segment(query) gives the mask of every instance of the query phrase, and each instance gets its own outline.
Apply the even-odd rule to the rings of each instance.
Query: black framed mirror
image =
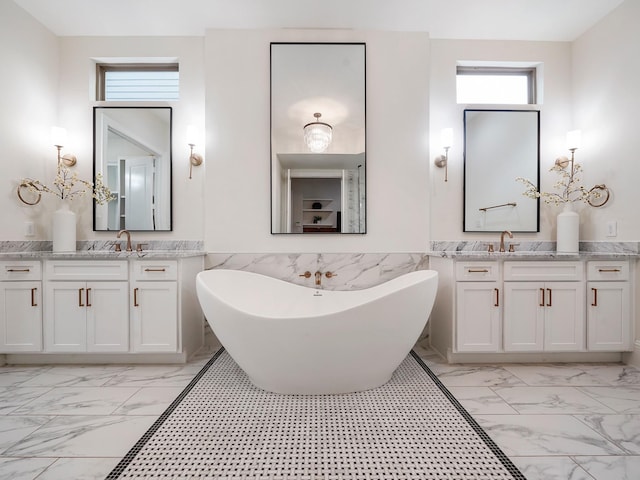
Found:
[[[172,107],[94,107],[94,175],[102,174],[104,183],[111,189],[113,200],[103,205],[94,204],[93,231],[117,231],[123,229],[134,231],[172,231]]]
[[[515,181],[517,177],[528,178],[539,186],[540,176],[540,112],[536,110],[495,110],[465,109],[464,114],[464,195],[463,232],[499,232],[505,230],[517,232],[539,232],[539,200],[528,198],[522,195],[524,188],[522,183]]]
[[[366,233],[366,48],[364,43],[271,43],[271,234],[298,233]]]

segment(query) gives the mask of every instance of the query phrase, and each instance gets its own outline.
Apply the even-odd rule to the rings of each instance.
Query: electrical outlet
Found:
[[[34,222],[28,221],[24,223],[24,235],[28,237],[31,237],[35,235],[35,226]]]
[[[606,236],[609,237],[616,237],[617,235],[617,222],[615,221],[608,221],[606,225]]]

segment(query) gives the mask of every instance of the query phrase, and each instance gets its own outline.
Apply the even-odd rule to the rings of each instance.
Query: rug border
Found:
[[[153,424],[120,461],[104,480],[117,480],[124,471],[151,438],[182,401],[225,350],[222,346],[203,367],[192,380]],[[480,438],[502,464],[515,480],[526,480],[526,478],[460,403],[431,370],[413,349],[409,353],[442,392]]]

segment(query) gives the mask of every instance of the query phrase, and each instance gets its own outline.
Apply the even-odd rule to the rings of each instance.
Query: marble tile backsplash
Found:
[[[135,231],[132,235],[132,247],[134,248],[139,243],[145,243],[144,250],[181,251],[203,251],[203,241],[171,240],[149,240],[137,237],[138,234]],[[21,252],[52,252],[52,241],[0,241],[0,252],[4,253]],[[76,245],[77,251],[89,251],[112,250],[114,242],[118,241],[122,245],[123,251],[126,241],[124,237],[118,240],[115,239],[115,232],[114,239],[108,240],[100,240],[78,241]]]
[[[422,253],[397,253],[389,254],[367,253],[352,253],[338,254],[334,253],[314,254],[257,254],[247,253],[227,254],[209,253],[205,264],[207,269],[223,268],[248,271],[267,275],[300,285],[314,287],[315,271],[330,272],[337,275],[329,279],[322,275],[322,288],[329,290],[355,290],[374,286],[409,272],[428,268],[428,257]],[[307,270],[311,273],[310,279],[302,276]]]
[[[489,244],[492,243],[497,252],[499,241],[498,238],[486,241],[435,241],[431,242],[430,252],[486,252]],[[639,247],[640,242],[579,242],[579,248],[580,252],[604,253],[615,253],[636,254],[640,252]],[[531,252],[554,252],[556,249],[556,242],[546,241],[518,241],[518,238],[513,239],[505,238],[505,243],[514,243],[516,251]]]

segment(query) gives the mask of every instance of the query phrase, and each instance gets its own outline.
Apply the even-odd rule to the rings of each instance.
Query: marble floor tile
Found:
[[[121,458],[59,458],[37,477],[37,480],[102,480],[108,475],[119,462]]]
[[[504,366],[505,370],[509,371],[528,385],[533,386],[605,386],[610,384],[607,381],[584,370],[574,365],[568,364],[536,365],[511,365]]]
[[[621,364],[599,365],[592,365],[586,364],[579,367],[589,373],[590,375],[600,379],[610,385],[615,386],[640,386],[640,370],[635,367]]]
[[[581,420],[601,435],[630,454],[640,455],[640,415],[628,415],[598,415],[576,416]]]
[[[136,387],[61,387],[53,389],[14,411],[13,414],[21,415],[110,415],[140,389]]]
[[[448,389],[470,414],[516,414],[519,413],[506,402],[489,387],[448,387]]]
[[[20,386],[39,386],[43,387],[52,386],[62,387],[67,386],[99,386],[103,385],[110,379],[117,374],[127,369],[127,366],[53,366],[45,372],[34,376],[25,382]]]
[[[164,411],[182,391],[183,387],[141,387],[137,392],[116,410],[112,413],[116,415],[151,415],[160,416]]]
[[[0,479],[23,480],[43,479],[40,475],[52,464],[57,460],[54,458],[22,458],[0,457]]]
[[[34,457],[123,457],[127,452],[155,421],[155,416],[113,416],[63,416],[57,417],[31,434],[14,443],[12,447],[6,450],[3,455],[9,456]]]
[[[569,415],[524,415],[474,415],[474,417],[504,452],[508,456],[591,455],[620,455],[624,452],[578,419]]]
[[[12,446],[37,430],[50,421],[53,417],[35,416],[31,417],[9,416],[4,416],[0,418],[0,454]]]
[[[24,387],[0,387],[0,415],[6,415],[12,413],[18,408],[28,403],[51,390],[51,388],[35,387],[30,388]]]
[[[589,413],[612,414],[616,412],[588,395],[573,387],[498,387],[494,388],[495,392],[499,396],[519,413],[524,414],[585,414]]]
[[[577,456],[574,460],[591,475],[594,480],[637,480],[640,476],[640,456],[591,456],[587,457]]]
[[[513,374],[499,366],[489,366],[485,365],[477,366],[473,365],[469,366],[455,365],[434,365],[429,366],[445,386],[500,386],[525,385],[525,383]]]
[[[103,386],[135,387],[184,387],[188,385],[196,374],[203,368],[198,364],[193,365],[179,366],[152,366],[148,365],[138,366],[132,366],[110,378]]]
[[[511,459],[515,465],[526,478],[528,480],[595,480],[588,473],[569,457],[564,457],[512,457]]]
[[[0,368],[0,387],[5,387],[18,386],[36,376],[49,370],[52,367],[46,366],[47,367],[37,366],[4,366]]]
[[[640,413],[640,386],[612,386],[610,387],[579,387],[580,390],[612,409],[618,413]]]

